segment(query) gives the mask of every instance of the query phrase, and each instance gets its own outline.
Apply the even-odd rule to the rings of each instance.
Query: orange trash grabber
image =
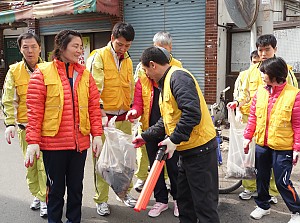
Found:
[[[150,198],[158,179],[161,172],[164,166],[167,155],[165,152],[167,148],[165,145],[164,145],[159,148],[159,149],[156,155],[156,157],[149,174],[147,178],[137,202],[134,208],[135,211],[140,212],[141,210],[145,210],[149,202]]]

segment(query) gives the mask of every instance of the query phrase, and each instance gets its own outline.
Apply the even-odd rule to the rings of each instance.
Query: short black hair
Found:
[[[131,24],[122,22],[119,22],[115,24],[112,31],[112,34],[116,39],[120,37],[124,37],[126,40],[127,41],[133,41],[135,36],[135,32],[134,29]]]
[[[144,66],[149,67],[150,60],[158,64],[163,65],[168,64],[169,62],[169,60],[166,54],[167,50],[165,53],[161,48],[153,46],[144,50],[141,57],[141,62]]]
[[[265,47],[269,45],[273,46],[272,47],[272,48],[276,48],[277,44],[277,40],[275,36],[272,34],[265,34],[267,35],[262,35],[258,38],[256,42],[256,46],[257,48],[260,47]]]
[[[252,60],[252,58],[255,57],[259,57],[258,52],[259,51],[255,50],[251,52],[250,57],[251,62]]]
[[[22,34],[18,37],[17,42],[19,49],[21,49],[21,43],[23,39],[29,39],[34,38],[38,44],[40,46],[41,46],[41,42],[39,37],[35,34],[31,33],[24,33]]]
[[[275,79],[277,83],[284,82],[286,81],[287,76],[288,72],[288,68],[286,62],[280,57],[272,57],[262,62],[262,63],[260,67],[260,71],[268,75],[271,82],[274,82],[274,78]]]

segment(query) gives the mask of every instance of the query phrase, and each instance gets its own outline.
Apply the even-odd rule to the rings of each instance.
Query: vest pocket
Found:
[[[286,122],[290,122],[291,121],[292,107],[293,106],[283,105],[283,107],[281,111],[281,114],[280,115],[282,120]]]
[[[47,86],[46,84],[47,90],[47,95],[45,103],[45,108],[44,119],[42,129],[43,133],[41,133],[45,136],[54,136],[57,132],[59,128],[59,115],[60,109],[62,109],[60,105],[60,99],[59,88],[58,84],[48,84]]]
[[[88,135],[90,132],[90,123],[89,118],[88,107],[81,107],[80,106],[79,111],[80,125],[79,123],[80,132],[84,135]]]
[[[19,96],[24,95],[27,93],[28,86],[29,85],[26,84],[22,85],[16,86],[16,89],[17,93]]]
[[[59,90],[59,86],[56,84],[48,84],[50,85],[46,85],[47,89],[47,95],[45,108],[47,109],[47,107],[53,107],[57,106],[57,108],[60,104]]]
[[[51,130],[58,130],[58,128],[59,122],[58,124],[59,110],[60,112],[59,106],[53,106],[51,107],[49,106],[45,108],[45,110],[44,119],[42,129],[44,131]]]

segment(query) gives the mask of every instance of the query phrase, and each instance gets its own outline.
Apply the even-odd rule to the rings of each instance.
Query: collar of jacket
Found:
[[[25,58],[23,56],[22,61],[23,61],[25,65],[25,69],[29,72],[32,73],[35,71],[33,70],[32,70],[31,66],[30,68]],[[42,58],[40,56],[38,59],[37,65],[39,63],[43,63],[44,62]],[[36,69],[36,66],[35,67]]]
[[[110,49],[112,53],[114,56],[115,57],[117,57],[117,55],[114,49],[111,40],[107,45]],[[129,51],[125,52],[123,60],[124,59],[126,59],[130,57],[129,53],[127,52]]]

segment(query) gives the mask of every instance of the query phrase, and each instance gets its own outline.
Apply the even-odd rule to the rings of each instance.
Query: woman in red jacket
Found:
[[[67,201],[66,216],[69,222],[75,223],[81,221],[81,212],[82,196],[84,169],[87,151],[90,146],[90,133],[93,137],[92,147],[96,157],[99,156],[102,146],[102,142],[101,138],[102,132],[101,114],[99,100],[100,96],[94,80],[88,71],[82,65],[78,64],[78,59],[82,52],[82,37],[80,33],[70,30],[64,30],[55,35],[55,45],[53,53],[54,57],[54,61],[41,64],[35,71],[29,82],[27,97],[28,117],[28,124],[26,128],[26,140],[28,144],[25,162],[26,167],[33,164],[35,157],[39,158],[39,151],[42,150],[47,178],[48,196],[48,222],[61,222],[64,200],[65,188],[67,185]]]
[[[270,196],[268,191],[270,182],[271,168],[273,168],[276,185],[279,192],[288,208],[292,213],[290,223],[300,223],[300,199],[290,179],[293,165],[296,165],[300,148],[300,96],[299,89],[289,85],[286,81],[288,70],[286,63],[282,58],[273,57],[262,62],[260,70],[264,75],[263,79],[266,85],[259,87],[252,101],[248,123],[244,133],[244,143],[245,153],[248,153],[248,147],[254,135],[256,143],[255,152],[255,161],[257,188],[258,196],[254,199],[258,207],[249,215],[255,219],[259,219],[266,215],[270,214]]]

